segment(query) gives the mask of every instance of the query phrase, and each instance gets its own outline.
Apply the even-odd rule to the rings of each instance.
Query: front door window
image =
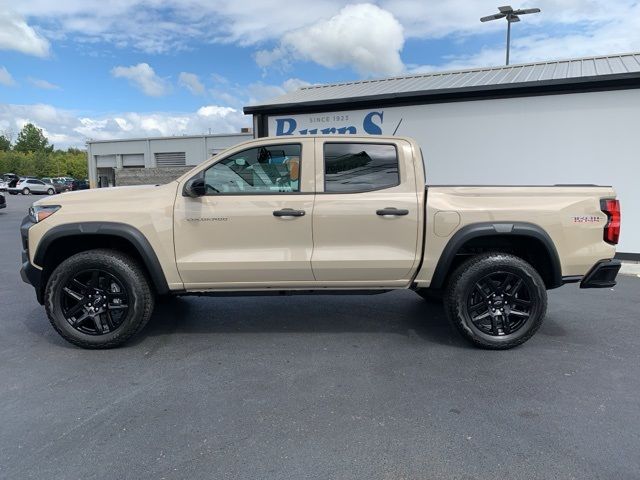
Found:
[[[204,172],[205,187],[207,195],[252,193],[261,194],[294,193],[300,191],[300,162],[301,148],[300,144],[264,146],[248,149],[233,155],[213,165]]]

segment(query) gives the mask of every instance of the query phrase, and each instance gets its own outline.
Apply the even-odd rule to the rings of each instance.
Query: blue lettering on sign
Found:
[[[276,120],[276,136],[291,135],[293,134],[297,126],[297,122],[292,118],[283,118]],[[285,131],[285,124],[288,127]]]
[[[382,130],[380,126],[374,123],[373,118],[377,116],[380,120],[381,125],[383,121],[383,112],[369,112],[365,117],[363,121],[363,128],[365,132],[371,135],[382,135]]]
[[[295,119],[290,117],[276,118],[276,127],[275,136],[284,136],[297,134],[300,135],[317,135],[319,128],[314,128],[309,129],[307,128],[301,129],[296,132],[298,125]],[[366,114],[363,120],[362,130],[369,135],[382,135],[383,111],[373,111]],[[353,135],[358,133],[356,126],[352,125],[341,126],[328,126],[320,129],[320,133],[324,135],[333,134],[349,134]]]

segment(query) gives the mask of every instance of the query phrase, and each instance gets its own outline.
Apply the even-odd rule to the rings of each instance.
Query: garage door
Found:
[[[97,155],[95,156],[96,160],[96,163],[98,168],[103,168],[110,167],[115,168],[116,166],[116,156],[114,155]]]
[[[145,165],[144,158],[144,154],[122,154],[122,163],[123,167],[144,167]]]

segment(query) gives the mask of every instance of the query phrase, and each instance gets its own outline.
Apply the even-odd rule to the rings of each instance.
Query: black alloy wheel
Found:
[[[64,339],[83,348],[111,348],[124,344],[144,327],[150,318],[154,307],[154,293],[151,288],[145,271],[138,261],[125,253],[109,249],[95,249],[77,253],[64,260],[56,267],[47,280],[44,296],[45,308],[51,324]]]
[[[83,333],[91,335],[103,335],[114,331],[120,327],[129,310],[128,294],[121,281],[114,275],[104,270],[95,269],[82,271],[72,277],[60,291],[63,316],[73,328]]]
[[[547,306],[546,286],[540,275],[532,265],[523,259],[512,254],[497,252],[490,252],[473,256],[458,266],[449,279],[444,297],[445,312],[450,321],[465,338],[480,347],[492,349],[508,349],[524,343],[535,334],[542,324]]]
[[[467,299],[467,312],[473,325],[483,333],[494,336],[502,336],[514,333],[523,327],[530,318],[533,305],[534,297],[522,276],[517,273],[499,271],[485,276],[476,282]]]

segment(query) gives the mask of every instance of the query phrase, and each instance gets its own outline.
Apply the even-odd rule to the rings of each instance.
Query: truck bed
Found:
[[[560,261],[561,277],[566,278],[584,276],[596,261],[614,257],[615,247],[603,241],[603,229],[608,219],[601,209],[601,199],[615,197],[615,192],[611,186],[575,185],[526,186],[480,185],[426,185],[426,238],[423,263],[416,277],[418,286],[430,286],[437,267],[448,243],[469,225],[492,226],[496,234],[510,233],[518,236],[517,226],[533,227],[549,237]]]

